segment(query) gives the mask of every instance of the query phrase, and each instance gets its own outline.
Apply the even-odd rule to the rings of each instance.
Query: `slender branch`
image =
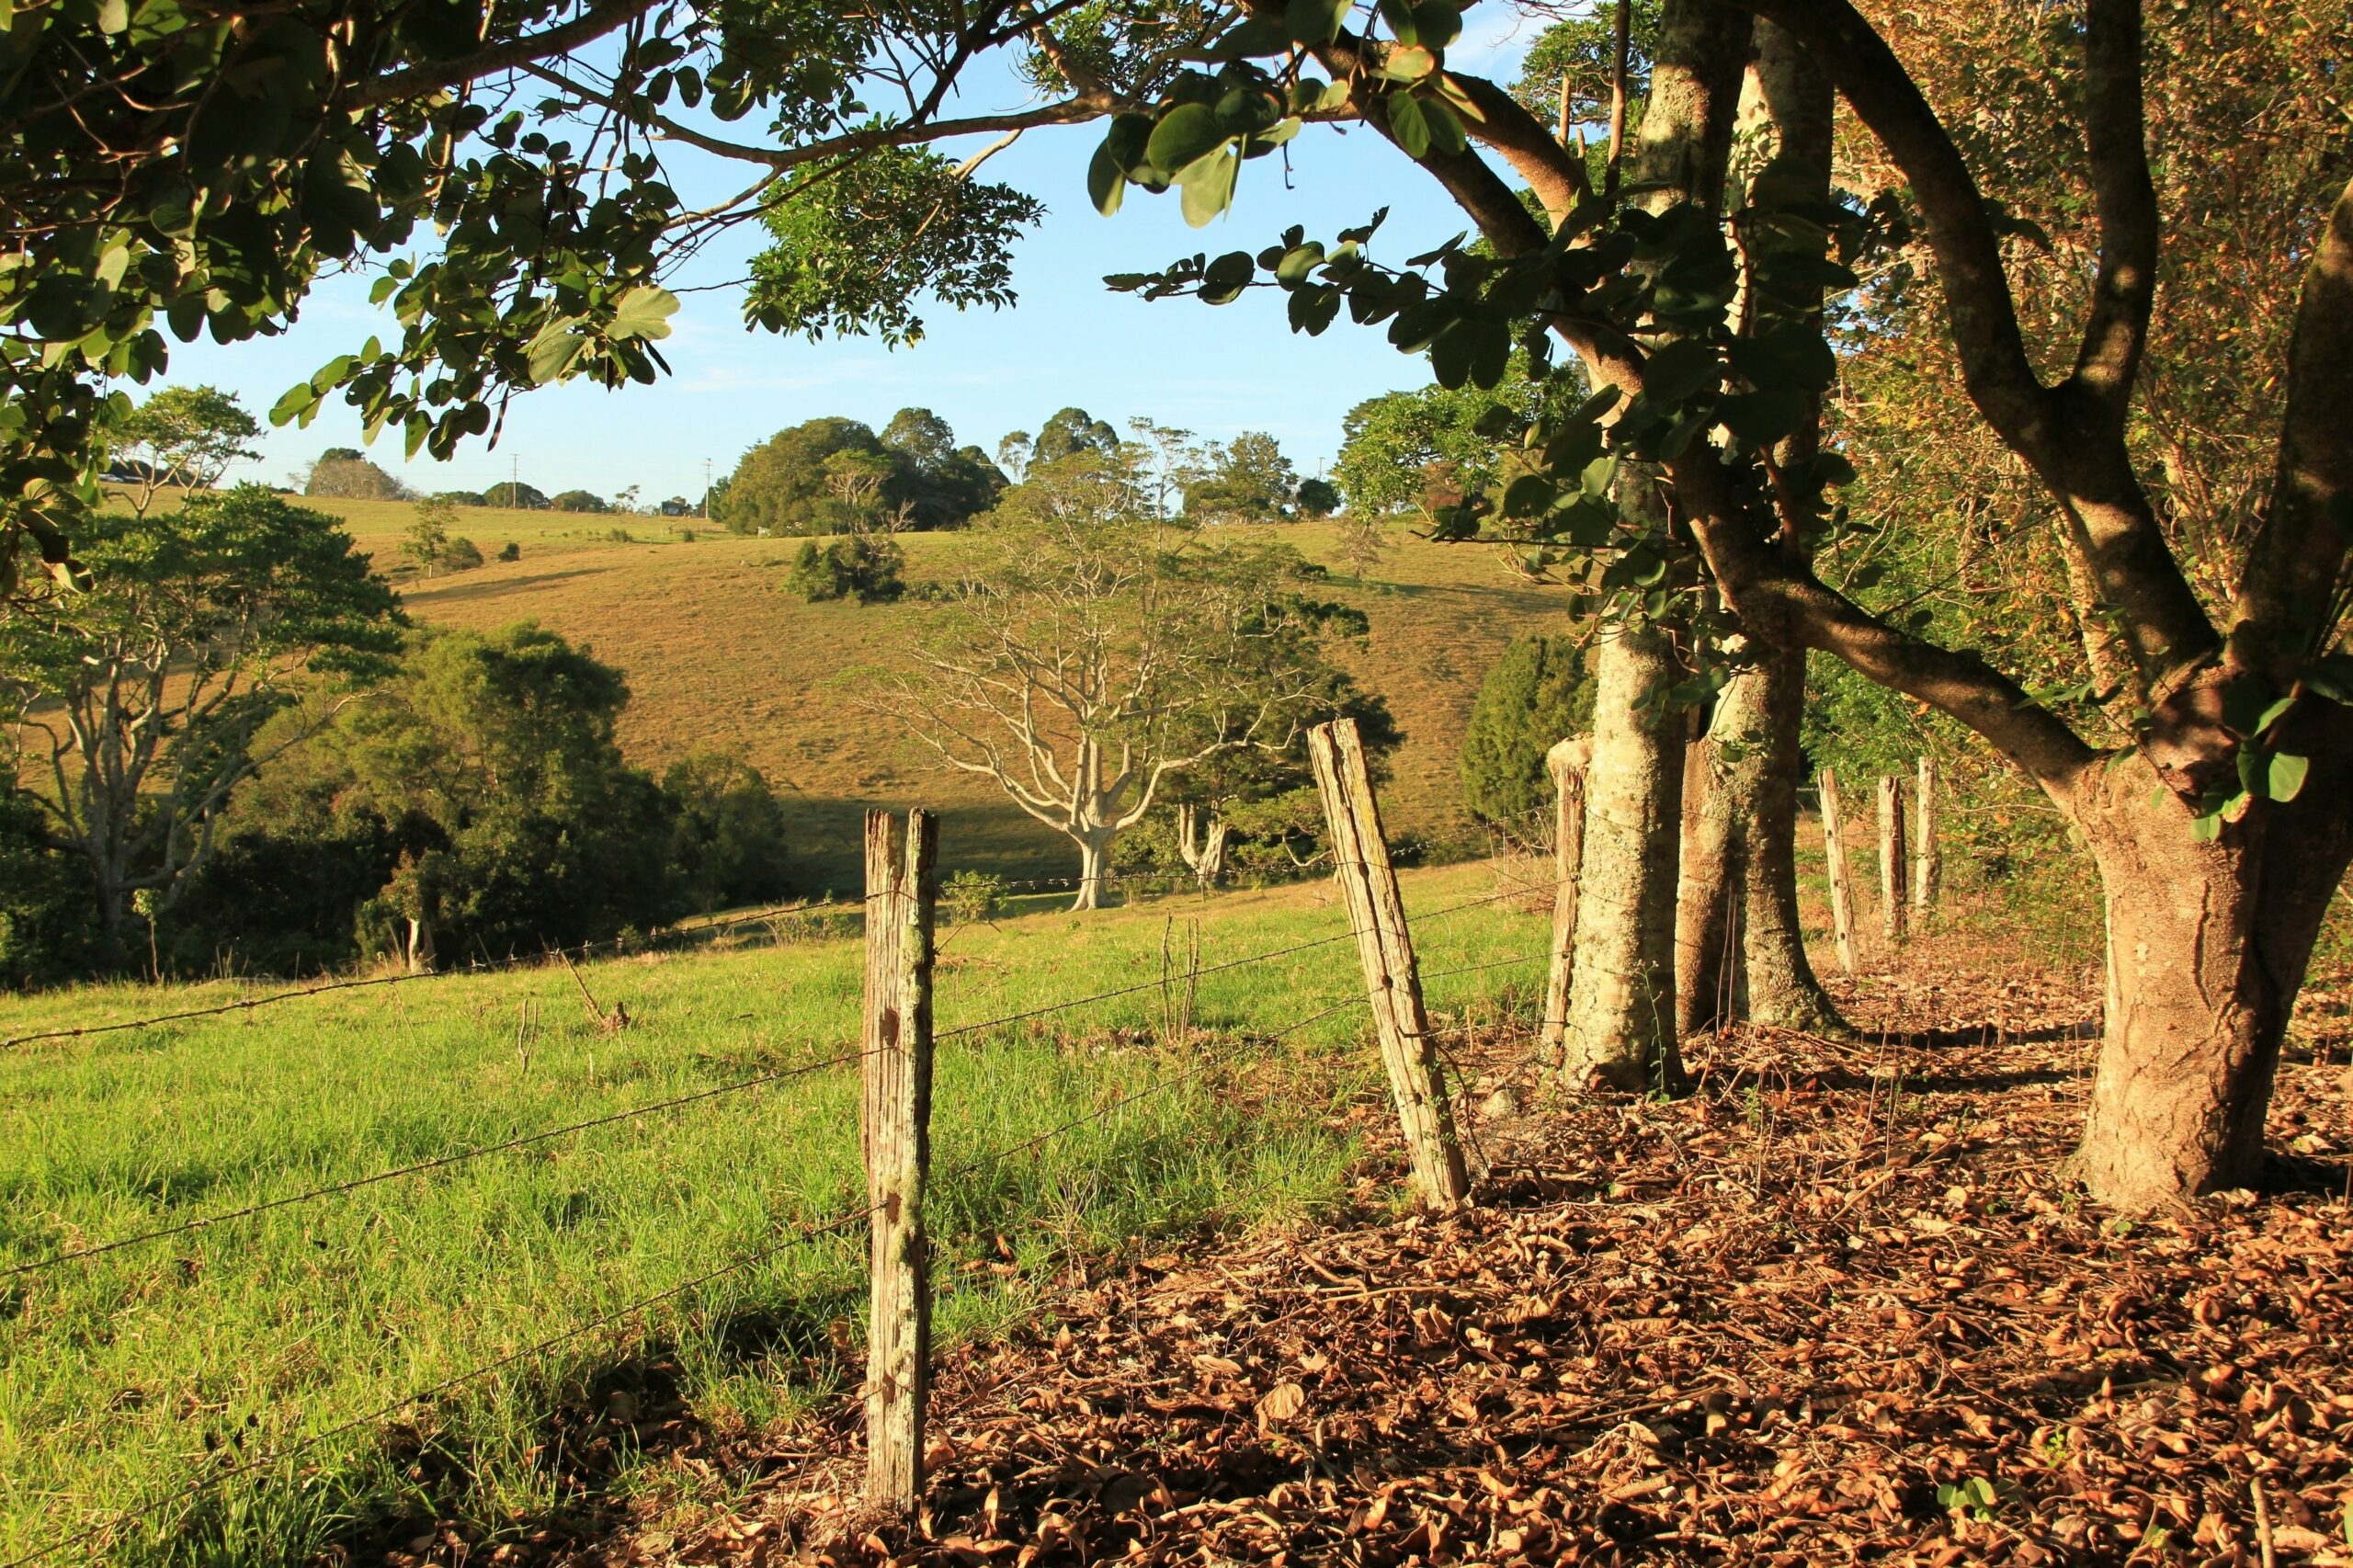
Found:
[[[383,76],[343,97],[340,107],[348,109],[364,108],[424,96],[501,72],[571,52],[612,32],[654,8],[656,0],[602,0],[572,22],[450,60],[418,65]]]

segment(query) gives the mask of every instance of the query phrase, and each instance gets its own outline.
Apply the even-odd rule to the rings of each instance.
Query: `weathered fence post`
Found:
[[[1563,740],[1547,752],[1547,767],[1556,791],[1555,866],[1556,878],[1550,963],[1540,1044],[1540,1058],[1549,1069],[1559,1064],[1565,1044],[1568,1001],[1573,973],[1574,940],[1582,857],[1586,769],[1590,762],[1591,740],[1579,736]]]
[[[1882,936],[1891,945],[1904,940],[1907,932],[1905,887],[1907,867],[1903,782],[1898,775],[1881,775],[1878,787],[1881,911]]]
[[[1851,977],[1857,972],[1852,903],[1839,795],[1835,769],[1824,767],[1820,774],[1820,799],[1824,835],[1825,866],[1836,951],[1842,970]]]
[[[1917,760],[1914,825],[1912,901],[1915,914],[1925,922],[1935,902],[1939,868],[1935,834],[1935,770],[1932,756],[1923,753]]]
[[[1329,824],[1336,873],[1345,893],[1374,1018],[1417,1185],[1430,1206],[1449,1209],[1468,1199],[1470,1182],[1419,987],[1416,963],[1356,722],[1345,718],[1310,730],[1310,750]]]
[[[927,1170],[932,1067],[932,980],[937,892],[938,816],[919,809],[909,813],[904,833],[891,812],[869,812],[866,821],[866,959],[861,1135],[871,1215],[870,1353],[864,1392],[870,1449],[867,1490],[870,1502],[905,1511],[917,1506],[923,1487],[922,1460],[929,1380],[930,1295],[923,1207]]]

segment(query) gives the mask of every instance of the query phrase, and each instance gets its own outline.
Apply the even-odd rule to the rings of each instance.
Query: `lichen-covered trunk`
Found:
[[[1560,1067],[1563,1081],[1580,1086],[1597,1079],[1623,1089],[1673,1091],[1683,1082],[1676,1026],[1675,905],[1685,743],[1685,719],[1660,699],[1685,674],[1666,634],[1653,624],[1625,626],[1603,643],[1597,663],[1596,707],[1566,1033]]]
[[[1795,852],[1804,671],[1802,653],[1768,652],[1728,681],[1707,729],[1688,751],[1677,913],[1677,1026],[1685,1037],[1742,1020],[1820,1035],[1846,1029],[1804,953],[1797,903]]]
[[[2096,1199],[2128,1212],[2158,1208],[2200,1193],[2253,1185],[2263,1176],[2265,1123],[2285,1028],[2322,919],[2353,852],[2338,776],[2324,782],[2317,767],[2296,802],[2261,806],[2211,842],[2197,841],[2188,807],[2138,758],[2086,775],[2072,804],[2099,868],[2107,906],[2108,978],[2102,1046],[2082,1141],[2070,1165]]]
[[[1091,826],[1067,831],[1081,852],[1081,869],[1077,894],[1070,907],[1073,912],[1097,910],[1105,907],[1107,902],[1106,884],[1110,874],[1111,853],[1117,829],[1108,826]]]

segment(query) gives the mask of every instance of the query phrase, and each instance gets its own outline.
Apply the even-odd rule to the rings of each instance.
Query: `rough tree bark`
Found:
[[[1562,1076],[1572,1086],[1598,1081],[1622,1089],[1673,1092],[1683,1085],[1676,1024],[1675,913],[1676,860],[1685,756],[1684,718],[1653,699],[1686,675],[1666,634],[1655,626],[1625,626],[1604,643],[1597,662],[1596,710]]]
[[[2088,836],[2107,896],[2108,980],[2102,1047],[2084,1134],[2070,1168],[2092,1191],[2121,1208],[2148,1208],[2199,1192],[2256,1186],[2265,1174],[2265,1119],[2287,1023],[2321,922],[2353,855],[2345,812],[2320,801],[2299,812],[2301,801],[2249,819],[2208,843],[2195,839],[2190,807],[2157,785],[2153,768],[2136,757],[2114,767],[2096,764],[2078,779],[2073,816]]]

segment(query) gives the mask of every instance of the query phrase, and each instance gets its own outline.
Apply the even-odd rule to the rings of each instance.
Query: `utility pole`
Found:
[[[706,484],[699,502],[699,515],[707,520],[709,494],[712,482],[712,460],[706,458],[705,461],[706,474]]]

